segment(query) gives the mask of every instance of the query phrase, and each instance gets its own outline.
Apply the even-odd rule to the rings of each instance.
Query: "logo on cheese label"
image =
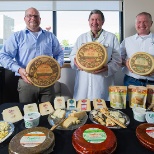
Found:
[[[94,143],[101,143],[105,141],[107,137],[106,132],[105,134],[104,130],[97,128],[88,128],[90,129],[86,129],[83,133],[83,137],[87,142]]]
[[[34,147],[39,145],[45,141],[46,137],[46,135],[42,132],[31,132],[26,134],[21,138],[20,143],[21,145],[25,147]]]
[[[150,127],[146,129],[146,133],[151,137],[154,139],[154,127]]]

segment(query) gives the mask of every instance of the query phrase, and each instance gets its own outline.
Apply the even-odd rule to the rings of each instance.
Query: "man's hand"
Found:
[[[18,72],[23,80],[27,83],[32,84],[27,78],[28,74],[27,74],[25,69],[23,68],[19,68]]]
[[[99,72],[104,72],[108,70],[108,66],[106,66],[108,65],[104,66],[100,69],[92,72],[94,74],[101,73]]]
[[[77,67],[78,69],[83,71],[83,69],[77,64],[76,59],[75,57],[74,59],[74,63]]]

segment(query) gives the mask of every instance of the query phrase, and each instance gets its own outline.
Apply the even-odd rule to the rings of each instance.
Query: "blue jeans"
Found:
[[[138,79],[136,79],[127,75],[125,75],[124,78],[124,86],[134,85],[135,86],[143,86],[150,85],[154,85],[154,81],[150,81],[146,80],[143,81],[142,79],[142,81]]]

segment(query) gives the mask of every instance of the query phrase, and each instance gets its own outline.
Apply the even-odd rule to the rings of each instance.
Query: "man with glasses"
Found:
[[[64,54],[59,43],[59,42],[54,34],[48,31],[44,30],[40,27],[41,20],[39,11],[34,8],[30,8],[25,11],[25,15],[24,20],[26,24],[26,28],[23,30],[16,32],[5,42],[3,47],[0,53],[0,62],[4,68],[8,69],[15,73],[16,76],[19,76],[18,87],[19,97],[19,101],[22,102],[41,102],[52,101],[54,97],[54,89],[53,85],[48,87],[42,88],[37,87],[33,85],[32,84],[27,78],[27,74],[25,69],[30,60],[38,56],[43,55],[47,55],[52,57],[57,60],[61,67],[63,67],[62,66],[64,62]]]

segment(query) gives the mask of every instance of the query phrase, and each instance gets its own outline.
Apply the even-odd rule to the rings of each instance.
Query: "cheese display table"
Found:
[[[115,135],[117,140],[117,145],[114,154],[137,154],[135,153],[142,154],[153,154],[153,151],[150,150],[146,148],[141,144],[136,136],[136,128],[142,123],[135,120],[134,119],[132,109],[127,106],[127,108],[126,109],[122,109],[121,111],[128,115],[130,119],[130,124],[124,129],[111,129],[112,131]],[[73,133],[77,130],[60,130],[56,129],[52,131],[55,137],[55,144],[53,150],[54,151],[50,153],[52,154],[76,154],[76,151],[72,144],[72,137]],[[26,130],[25,126],[24,125],[24,120],[21,120],[21,121],[14,123],[15,128],[14,131],[10,137],[6,140],[4,142],[0,143],[0,154],[9,154],[9,144],[11,140],[15,135],[24,130]],[[3,110],[10,107],[17,106],[19,107],[23,115],[23,108],[25,104],[30,104],[28,103],[5,103],[0,105],[0,113],[2,113]],[[40,117],[40,122],[38,127],[44,127],[49,129],[52,127],[51,126],[48,121],[48,115],[46,115]],[[86,124],[92,124],[91,120],[88,117]],[[0,114],[0,120],[3,120],[2,115],[3,114]],[[106,104],[108,105],[109,103],[107,102]],[[89,115],[89,112],[86,113]]]

